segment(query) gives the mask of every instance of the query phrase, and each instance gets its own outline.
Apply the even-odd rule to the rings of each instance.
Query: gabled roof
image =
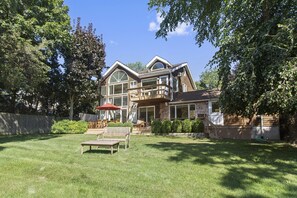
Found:
[[[146,68],[151,68],[149,67],[153,66],[153,64],[157,61],[159,61],[166,64],[170,66],[172,66],[172,64],[171,64],[166,60],[158,56],[155,56],[146,66]]]
[[[133,74],[138,77],[139,74],[130,68],[125,65],[119,61],[117,61],[103,74],[102,78],[104,79],[112,73],[110,72],[112,72],[119,66]]]
[[[208,101],[212,99],[218,99],[220,94],[220,91],[216,90],[195,90],[197,91],[184,92],[174,93],[174,100],[169,103],[182,103],[187,102],[204,101]]]
[[[192,77],[191,71],[189,70],[188,65],[186,62],[184,63],[183,63],[176,65],[173,66],[172,71],[173,72],[183,67],[187,69],[186,70],[189,75],[188,75],[190,79],[192,86],[193,84],[194,89],[197,89],[196,85]]]

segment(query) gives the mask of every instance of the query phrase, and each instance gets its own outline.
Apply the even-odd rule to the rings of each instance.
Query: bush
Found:
[[[171,121],[169,120],[164,120],[162,123],[161,132],[165,134],[170,133],[172,128],[171,125]]]
[[[199,119],[197,119],[193,121],[192,124],[192,132],[199,133],[204,132],[204,123]]]
[[[172,127],[172,132],[175,133],[181,133],[182,131],[182,122],[179,120],[175,120],[172,122],[172,126],[171,129]]]
[[[151,124],[151,127],[152,133],[159,134],[157,133],[161,133],[162,127],[162,122],[158,120],[153,120]]]
[[[191,133],[192,129],[192,123],[189,119],[185,119],[182,123],[182,132],[187,133]]]
[[[88,123],[84,121],[77,121],[67,120],[63,120],[54,123],[51,128],[51,133],[60,134],[74,134],[83,133],[87,131],[88,127]]]
[[[108,125],[108,127],[130,127],[130,131],[132,131],[133,125],[131,122],[127,122],[123,123],[119,122],[109,122]]]

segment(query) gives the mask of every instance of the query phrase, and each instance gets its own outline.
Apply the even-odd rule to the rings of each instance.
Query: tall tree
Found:
[[[197,82],[195,82],[198,90],[209,89],[220,89],[220,87],[218,71],[217,69],[210,69],[212,70],[207,70],[201,73],[200,78],[201,79]]]
[[[145,69],[145,65],[143,63],[139,62],[134,62],[136,63],[128,63],[127,66],[133,70],[137,72],[139,72]]]
[[[11,106],[5,110],[12,112],[16,112],[16,103],[24,101],[27,95],[31,94],[36,95],[36,91],[41,84],[47,82],[49,78],[48,73],[50,69],[50,60],[54,52],[58,50],[57,46],[62,46],[65,40],[69,38],[69,34],[70,20],[68,14],[68,7],[63,5],[63,0],[42,0],[38,1],[8,0],[4,0],[0,2],[0,55],[0,79],[1,97],[6,99],[5,105]]]
[[[168,33],[173,30],[181,23],[187,23],[193,25],[193,30],[196,31],[196,41],[199,46],[206,40],[210,41],[214,46],[219,48],[210,63],[218,67],[222,87],[221,102],[225,112],[237,114],[250,117],[255,114],[271,113],[294,112],[297,110],[297,47],[296,43],[297,37],[296,31],[297,27],[297,0],[240,0],[236,1],[226,0],[214,0],[210,1],[194,0],[185,1],[157,0],[150,0],[149,4],[150,8],[156,8],[164,19],[160,25],[160,30],[156,33],[157,37],[166,37]],[[236,64],[236,72],[232,73],[233,68]]]
[[[92,102],[98,99],[98,87],[99,85],[98,81],[101,77],[101,71],[105,64],[105,45],[103,42],[102,37],[97,36],[91,24],[87,27],[82,27],[80,23],[80,19],[78,18],[76,26],[72,33],[72,41],[68,47],[68,51],[66,55],[65,64],[65,76],[67,84],[67,90],[69,106],[69,118],[73,120],[74,110],[74,103],[77,110],[78,110],[80,106],[83,106]]]

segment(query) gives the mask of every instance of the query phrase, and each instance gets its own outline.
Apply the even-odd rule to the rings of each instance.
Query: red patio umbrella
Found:
[[[107,111],[112,110],[117,110],[121,109],[121,108],[115,105],[108,103],[105,104],[100,106],[98,106],[95,108],[98,110],[109,110]],[[112,116],[110,113],[109,111],[110,116]],[[106,114],[105,115],[106,117]]]
[[[109,103],[106,103],[106,104],[99,106],[96,107],[96,109],[101,110],[118,110],[121,108],[117,106]]]

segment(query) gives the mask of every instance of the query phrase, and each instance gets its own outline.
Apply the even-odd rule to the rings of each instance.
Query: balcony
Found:
[[[129,90],[130,100],[133,102],[141,103],[148,102],[167,102],[171,100],[171,96],[172,88],[169,86],[165,84],[155,84],[157,85],[152,85],[127,89]]]

